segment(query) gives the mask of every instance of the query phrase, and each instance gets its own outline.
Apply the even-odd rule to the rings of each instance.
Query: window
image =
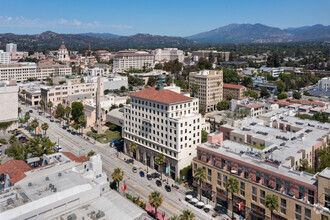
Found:
[[[265,186],[269,186],[269,176],[266,174],[264,174],[264,184]]]
[[[248,167],[245,167],[244,170],[244,178],[248,178],[249,174],[249,170]]]
[[[277,178],[276,179],[276,190],[280,191],[281,189],[281,184],[282,186],[281,181],[281,180]]]
[[[304,197],[305,193],[305,188],[300,186],[299,187],[299,197],[297,198],[302,199]]]
[[[223,175],[223,186],[226,187],[227,177],[226,175]]]
[[[242,172],[242,166],[240,165],[238,165],[238,175],[240,176]]]
[[[217,176],[217,182],[220,187],[221,185],[221,173],[218,173]]]
[[[261,178],[261,175],[259,171],[256,171],[256,181],[258,184]]]
[[[240,184],[240,194],[243,196],[245,196],[245,184],[246,183],[242,182]]]
[[[301,206],[297,204],[296,205],[295,209],[297,213],[301,214]]]
[[[265,191],[261,190],[260,191],[260,203],[264,205],[265,205]]]
[[[287,195],[290,191],[290,182],[285,181],[284,184],[284,190]]]
[[[295,219],[297,220],[301,220],[301,215],[297,214],[295,214]]]
[[[311,218],[311,210],[307,208],[305,208],[305,220],[306,218],[309,219]]]
[[[257,188],[252,186],[252,200],[257,202]]]
[[[327,208],[330,208],[330,195],[327,195],[326,193],[325,198],[325,202],[324,206]],[[314,197],[313,200],[314,202]],[[312,204],[314,204],[313,202]]]
[[[197,164],[195,162],[194,164],[194,170],[198,169],[197,168]]]

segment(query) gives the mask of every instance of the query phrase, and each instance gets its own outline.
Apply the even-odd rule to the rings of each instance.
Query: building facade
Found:
[[[0,123],[10,123],[10,125],[5,129],[8,130],[12,130],[18,127],[18,86],[14,82],[7,84],[0,82]]]
[[[11,56],[9,52],[5,52],[2,50],[0,50],[0,64],[10,64],[11,62]]]
[[[166,167],[167,174],[174,178],[179,177],[179,171],[190,164],[192,159],[196,154],[195,148],[201,141],[201,115],[199,114],[198,99],[185,96],[169,90],[164,89],[158,90],[154,88],[148,88],[130,95],[131,99],[130,104],[124,107],[124,123],[123,127],[124,149],[125,153],[130,154],[130,148],[132,141],[138,145],[138,149],[135,154],[135,158],[145,164],[158,170],[162,170]],[[163,153],[166,158],[166,164],[161,167],[156,163],[155,158],[159,153]]]
[[[223,93],[224,99],[228,99],[228,97],[230,97],[234,99],[242,99],[246,96],[244,96],[245,91],[247,91],[246,87],[239,85],[229,84],[225,84],[224,82],[223,87]]]
[[[17,51],[17,44],[11,43],[7,44],[6,45],[6,52],[13,53],[15,54]]]
[[[153,68],[154,64],[154,57],[152,54],[142,51],[120,51],[115,57],[113,63],[113,72],[119,72],[126,71],[132,69],[140,69],[147,68],[145,69],[152,68]]]
[[[160,62],[167,62],[173,60],[177,60],[182,63],[184,59],[184,52],[181,50],[176,49],[178,48],[166,48],[162,49],[157,49],[152,51],[153,56],[154,54],[155,61]]]
[[[69,53],[65,45],[64,44],[63,42],[59,49],[57,55],[58,60],[63,62],[64,61],[69,61],[70,59]]]
[[[190,89],[194,94],[193,89],[193,88],[196,84],[199,88],[198,91],[193,95],[199,99],[199,104],[204,107],[206,111],[212,111],[216,110],[216,107],[217,103],[223,100],[223,74],[222,70],[203,70],[199,72],[193,72],[189,73],[189,85]]]

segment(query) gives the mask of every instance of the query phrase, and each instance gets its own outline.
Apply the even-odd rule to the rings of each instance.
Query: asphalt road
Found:
[[[141,170],[145,171],[146,167],[139,162],[135,161],[134,163],[138,170],[137,173],[133,173],[132,170],[133,165],[124,160],[130,158],[126,155],[120,153],[117,159],[117,150],[106,145],[98,144],[92,144],[81,137],[76,135],[73,135],[60,127],[59,123],[52,122],[46,117],[48,114],[44,116],[39,116],[38,111],[33,109],[33,113],[30,113],[32,119],[37,118],[40,124],[46,122],[49,124],[49,129],[47,130],[47,134],[53,142],[58,142],[63,147],[63,151],[68,151],[78,156],[86,156],[89,151],[92,150],[100,154],[103,162],[103,169],[111,180],[111,174],[114,169],[118,167],[124,171],[124,179],[121,183],[122,186],[125,182],[127,185],[127,192],[128,192],[135,196],[139,196],[143,201],[148,202],[148,196],[155,190],[159,191],[163,196],[163,203],[159,210],[166,213],[167,216],[178,215],[182,214],[182,210],[189,209],[194,212],[196,219],[209,219],[200,212],[191,209],[179,200],[179,192],[172,188],[172,192],[167,192],[164,188],[164,183],[162,187],[157,187],[155,183],[156,179],[149,180],[145,177],[140,177],[138,173]],[[32,107],[20,106],[24,115]],[[170,185],[174,184],[173,180],[169,180]],[[149,173],[154,172],[154,170],[149,169]],[[181,193],[184,189],[181,186]],[[121,192],[122,196],[123,192]]]

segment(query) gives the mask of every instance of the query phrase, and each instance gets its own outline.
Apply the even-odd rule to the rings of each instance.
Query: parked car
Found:
[[[62,146],[58,145],[56,145],[55,144],[54,149],[56,152],[61,152],[62,150]]]
[[[137,168],[135,167],[133,167],[132,170],[133,173],[137,173]]]
[[[171,187],[169,185],[165,185],[165,189],[167,192],[171,192]]]
[[[152,173],[151,176],[153,178],[159,178],[161,176],[157,173]]]
[[[29,113],[33,113],[33,110],[29,110]]]
[[[71,134],[73,135],[77,135],[77,132],[76,131],[72,131]]]
[[[71,130],[69,129],[66,130],[70,133],[71,133]]]
[[[54,122],[54,118],[52,117],[51,116],[50,122]]]
[[[152,180],[152,176],[150,174],[146,174],[148,175],[146,176],[148,180]]]
[[[0,150],[0,155],[2,155],[2,150]]]
[[[179,186],[172,184],[172,188],[179,189]]]
[[[162,186],[162,182],[159,180],[157,180],[156,183],[157,186],[160,187]]]
[[[25,143],[29,141],[30,140],[25,137],[23,137],[18,140],[22,143]]]
[[[2,143],[0,143],[0,147],[2,147]]]
[[[145,175],[143,171],[140,171],[139,173],[140,177],[144,177]]]

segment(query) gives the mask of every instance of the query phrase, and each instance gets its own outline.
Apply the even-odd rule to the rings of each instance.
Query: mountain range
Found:
[[[68,48],[84,49],[91,45],[92,49],[123,48],[144,48],[167,47],[188,47],[203,46],[205,43],[210,44],[233,43],[264,43],[287,42],[330,41],[330,25],[326,26],[318,24],[313,26],[308,26],[293,28],[282,29],[259,24],[231,24],[216,29],[186,37],[163,36],[147,34],[138,34],[130,36],[121,36],[109,33],[92,33],[70,34],[60,34],[49,31],[44,32],[40,34],[28,35],[21,35],[9,33],[0,34],[0,48],[4,48],[6,44],[12,42],[17,43],[20,50],[32,49],[36,50],[53,49],[57,49],[63,41]]]

